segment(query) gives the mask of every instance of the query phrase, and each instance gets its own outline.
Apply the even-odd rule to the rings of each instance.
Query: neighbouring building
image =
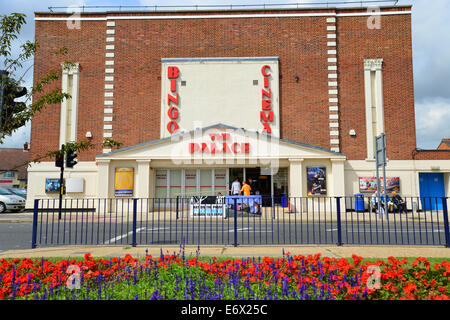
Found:
[[[0,148],[0,187],[9,188],[26,188],[27,184],[27,169],[29,158],[29,154],[28,150],[20,148]]]
[[[374,10],[366,8],[337,8],[163,11],[128,11],[84,12],[75,17],[69,13],[35,12],[35,36],[40,46],[35,55],[34,78],[38,79],[65,61],[75,62],[75,67],[64,71],[59,86],[73,97],[33,117],[31,133],[31,157],[38,157],[68,142],[90,139],[96,147],[78,155],[78,165],[65,171],[68,197],[121,197],[162,198],[179,196],[228,194],[235,177],[256,180],[259,193],[266,195],[286,194],[293,197],[353,195],[357,193],[371,194],[374,190],[375,164],[374,138],[382,133],[386,134],[388,163],[386,170],[389,191],[397,190],[404,196],[436,195],[450,197],[450,153],[416,150],[416,139],[411,24],[411,6],[388,6]],[[34,198],[58,198],[58,193],[45,185],[60,176],[52,158],[29,167],[27,207],[32,207]],[[122,149],[112,150],[101,146],[104,137],[124,143]],[[68,49],[68,56],[61,57],[53,54],[62,46]],[[320,186],[312,181],[321,176]]]

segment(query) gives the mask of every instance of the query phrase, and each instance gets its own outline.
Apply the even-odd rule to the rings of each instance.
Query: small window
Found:
[[[253,85],[256,86],[258,85],[258,80],[253,80]]]
[[[4,171],[2,176],[5,178],[14,178],[15,176],[15,171],[6,171],[5,173]]]
[[[186,85],[186,81],[181,81],[181,86],[185,87]]]

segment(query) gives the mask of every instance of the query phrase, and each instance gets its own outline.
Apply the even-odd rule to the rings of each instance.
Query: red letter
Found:
[[[265,122],[263,123],[264,127],[263,132],[266,131],[267,133],[271,133],[272,131],[271,132],[271,128],[269,124],[270,123]]]
[[[167,125],[167,129],[171,134],[178,130],[179,126],[178,126],[177,122],[176,122],[172,120],[173,121],[170,121]]]
[[[269,86],[269,78],[268,77],[264,77],[264,87],[268,88]]]
[[[233,143],[232,146],[232,151],[235,153],[239,153],[239,151],[235,148],[239,146],[240,148],[240,144],[238,143]]]
[[[264,99],[264,97],[271,98],[271,90],[269,87],[269,91],[267,91],[264,89],[262,89],[262,99]]]
[[[264,77],[267,77],[271,75],[271,74],[266,72],[266,69],[269,69],[270,71],[270,66],[268,65],[264,65],[261,70],[261,74],[262,73]]]
[[[179,74],[179,70],[178,67],[173,66],[169,66],[168,69],[168,78],[170,79],[174,79],[178,78]]]
[[[199,145],[196,143],[190,143],[189,146],[189,152],[192,153],[193,153],[199,149]]]
[[[168,113],[169,118],[173,120],[178,118],[178,109],[174,106],[173,106],[169,108]]]
[[[262,109],[265,110],[271,110],[271,100],[262,100]]]
[[[202,143],[202,153],[209,153],[209,151],[208,147],[206,143]]]
[[[177,97],[175,97],[170,94],[168,94],[168,104],[169,106],[171,101],[172,102],[176,105],[178,105],[179,101],[179,95],[177,92],[176,96]]]
[[[172,92],[176,92],[176,81],[175,79],[171,79],[170,82],[170,89]]]
[[[228,146],[227,143],[223,143],[222,146],[223,144],[223,148],[222,152],[225,153],[231,153],[231,151]]]
[[[241,148],[242,153],[250,153],[250,143],[242,143]]]
[[[271,122],[273,121],[273,111],[270,111],[268,115],[266,116],[265,112],[264,111],[260,111],[260,121]]]

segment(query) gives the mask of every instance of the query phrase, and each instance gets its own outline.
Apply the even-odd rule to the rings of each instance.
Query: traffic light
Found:
[[[73,168],[77,163],[76,159],[77,155],[73,150],[69,149],[66,154],[66,167],[69,168]]]
[[[4,71],[0,71],[0,84],[1,82],[0,91],[0,125],[5,126],[12,117],[16,114],[26,109],[26,104],[22,102],[15,102],[14,100],[23,96],[27,94],[27,89],[24,87],[20,87],[13,79],[8,77],[8,72]]]
[[[62,168],[64,165],[64,158],[63,154],[59,153],[61,154],[56,155],[55,162],[55,166],[58,167]]]

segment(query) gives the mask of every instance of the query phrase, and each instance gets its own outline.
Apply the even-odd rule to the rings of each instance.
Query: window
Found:
[[[200,172],[200,195],[206,196],[210,196],[213,195],[212,182],[212,170],[210,169],[201,169]]]
[[[193,196],[198,194],[197,189],[197,170],[195,169],[186,169],[185,172],[185,196]]]
[[[14,178],[15,176],[15,171],[5,171],[7,172],[3,172],[2,176],[4,177],[2,178]]]
[[[178,170],[169,170],[170,178],[170,198],[175,198],[178,196],[182,196],[182,190],[181,179],[182,173],[181,169],[176,169]]]
[[[228,169],[219,168],[217,169],[159,169],[155,171],[155,198],[175,198],[179,196],[190,197],[199,195],[208,196],[213,196],[218,194],[219,192],[223,195],[227,194]]]
[[[168,179],[167,175],[168,171],[166,170],[156,170],[155,176],[156,180],[155,187],[156,185],[155,192],[155,198],[166,198],[167,196],[167,185]]]
[[[64,100],[61,104],[60,133],[60,145],[67,143],[67,142],[76,141],[77,125],[78,92],[79,70],[79,64],[76,64],[68,69],[63,66],[62,79],[62,91],[71,95],[71,98]]]
[[[366,126],[367,148],[367,159],[374,159],[375,153],[375,147],[374,142],[375,136],[379,135],[384,132],[383,96],[382,79],[382,67],[383,59],[366,59],[364,63],[365,99],[366,115]]]

